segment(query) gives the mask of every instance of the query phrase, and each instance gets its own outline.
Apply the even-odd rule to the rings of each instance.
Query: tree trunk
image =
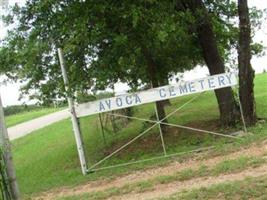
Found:
[[[163,77],[159,82],[160,84],[158,85],[162,86],[170,84],[169,83],[168,77],[166,74],[166,76],[163,80]],[[171,104],[171,103],[169,99],[165,99],[167,100],[163,100],[162,103],[164,107],[172,105]]]
[[[217,74],[225,72],[225,67],[222,59],[219,52],[215,37],[209,17],[205,6],[202,0],[183,0],[178,2],[179,7],[183,6],[186,9],[190,9],[195,18],[197,26],[196,29],[200,45],[202,49],[204,59],[211,75]],[[215,93],[219,107],[221,124],[224,126],[233,126],[239,118],[239,110],[237,105],[235,101],[234,95],[232,89],[228,87],[229,88],[224,88],[215,90]]]
[[[142,49],[145,57],[147,61],[147,71],[153,88],[159,87],[160,85],[158,80],[157,73],[156,65],[153,59],[148,51],[144,48]],[[158,114],[159,120],[163,119],[165,120],[162,121],[167,123],[167,119],[165,119],[166,115],[164,108],[164,101],[156,101],[156,107]],[[163,133],[167,132],[166,131],[167,126],[163,125],[161,125]]]
[[[238,56],[239,78],[239,93],[241,104],[243,109],[243,113],[245,121],[248,125],[253,125],[256,121],[256,112],[254,94],[254,86],[253,82],[254,78],[254,70],[253,70],[250,62],[251,58],[251,52],[250,48],[251,38],[251,32],[249,14],[247,0],[238,0],[239,27],[239,37]]]
[[[149,67],[148,68],[149,74],[151,78],[152,87],[155,88],[160,86],[156,77],[155,65],[151,64],[147,66]],[[163,119],[167,116],[166,115],[164,107],[164,101],[156,101],[156,106],[159,118],[159,120]],[[166,120],[162,120],[167,123],[167,120],[165,119]],[[166,126],[161,126],[164,127]]]

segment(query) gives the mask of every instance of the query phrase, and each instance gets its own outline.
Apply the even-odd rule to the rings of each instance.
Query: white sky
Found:
[[[32,102],[28,102],[26,99],[19,101],[18,99],[20,94],[19,89],[21,85],[20,83],[9,83],[4,85],[0,84],[0,93],[2,97],[3,105],[5,106],[10,105],[21,104],[25,102],[27,103],[31,103]],[[254,69],[255,69],[256,73],[262,73],[265,68],[267,71],[267,55],[266,55],[260,58],[253,57],[251,62]],[[205,68],[197,67],[196,68],[184,74],[184,79],[187,80],[203,77],[207,75],[209,71]],[[262,29],[258,31],[253,39],[258,42],[262,42],[264,46],[266,46],[267,48],[267,24],[263,23]],[[258,8],[263,9],[267,8],[267,0],[248,0],[249,6],[255,6]],[[128,89],[128,88],[127,84],[125,84],[119,83],[115,85],[115,91],[118,93],[122,93]],[[0,38],[2,38],[6,35],[6,30],[0,22]],[[9,0],[9,5],[14,5],[16,2],[22,5],[25,3],[25,0]],[[0,77],[0,82],[3,80],[3,77]],[[0,12],[1,14],[1,9]]]

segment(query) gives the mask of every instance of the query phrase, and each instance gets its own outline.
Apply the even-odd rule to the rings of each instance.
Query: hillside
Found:
[[[39,130],[23,138],[15,140],[12,144],[15,163],[19,185],[24,197],[40,196],[40,192],[45,192],[44,196],[51,200],[55,196],[62,198],[65,193],[66,199],[88,199],[88,195],[94,199],[104,199],[110,196],[118,197],[122,195],[124,199],[130,199],[135,197],[131,193],[136,194],[144,192],[149,196],[148,191],[152,194],[156,191],[166,191],[171,188],[164,196],[170,196],[166,199],[176,199],[176,195],[183,195],[185,199],[192,199],[192,195],[201,195],[213,193],[212,198],[216,198],[220,187],[230,188],[230,186],[221,185],[203,190],[197,190],[176,194],[172,194],[179,191],[176,184],[186,181],[185,185],[197,181],[201,182],[211,174],[221,177],[218,182],[210,182],[201,186],[210,186],[215,183],[223,183],[229,179],[225,174],[245,172],[239,175],[242,179],[234,179],[242,182],[235,183],[246,186],[255,180],[242,180],[246,176],[250,176],[252,166],[261,177],[266,166],[264,157],[267,153],[263,142],[267,137],[267,124],[265,120],[260,120],[256,126],[248,129],[252,134],[240,139],[223,138],[197,132],[175,128],[168,128],[164,138],[166,145],[166,150],[168,154],[191,151],[198,148],[214,147],[206,151],[188,153],[168,159],[155,160],[128,166],[99,171],[82,176],[80,172],[80,168],[70,120],[64,120]],[[168,119],[170,123],[178,124],[227,134],[242,129],[241,125],[231,130],[226,130],[219,126],[218,119],[218,110],[213,92],[207,92],[201,95],[187,96],[171,100],[171,106],[167,107],[167,113],[182,105],[193,97],[197,97],[194,101],[180,110],[172,117]],[[81,118],[81,125],[88,159],[90,166],[137,135],[150,124],[133,120],[125,127],[116,133],[106,132],[106,144],[104,143],[97,115]],[[100,167],[108,166],[130,161],[149,158],[163,154],[158,129],[154,128],[121,152],[103,163]],[[257,103],[257,114],[260,119],[267,119],[267,74],[256,75],[255,88],[255,95]],[[153,104],[147,104],[134,108],[133,112],[135,117],[153,118]],[[259,182],[266,185],[266,180],[263,175]],[[260,148],[256,148],[254,144],[259,144]],[[258,188],[257,183],[252,186]],[[150,198],[161,197],[158,195]],[[75,194],[77,190],[82,192]],[[93,187],[92,185],[104,187]]]

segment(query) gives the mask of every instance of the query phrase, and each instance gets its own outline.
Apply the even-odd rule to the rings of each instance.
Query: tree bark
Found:
[[[159,81],[157,75],[157,70],[155,62],[150,54],[146,48],[141,49],[143,50],[144,55],[147,62],[147,71],[153,88],[159,87],[160,86]],[[158,114],[159,120],[163,119],[163,122],[167,123],[167,119],[164,119],[166,116],[165,110],[164,107],[164,101],[156,101],[156,107]],[[163,125],[161,125],[163,133],[167,132],[166,131],[167,126]]]
[[[238,57],[239,79],[239,95],[243,111],[243,113],[246,124],[250,125],[254,125],[256,121],[256,112],[254,94],[254,82],[253,84],[254,76],[254,70],[253,70],[250,62],[251,58],[251,52],[250,48],[251,38],[251,31],[248,6],[247,0],[238,0],[239,27],[239,34]]]
[[[178,8],[181,8],[181,6],[185,9],[189,9],[192,13],[195,18],[196,22],[196,30],[200,45],[202,49],[204,59],[211,75],[222,73],[225,73],[225,67],[222,59],[219,52],[215,37],[207,10],[202,0],[182,0],[177,3]],[[239,110],[235,100],[233,92],[231,88],[224,88],[215,90],[215,93],[217,100],[219,108],[221,124],[224,126],[232,126],[236,124],[236,122],[239,118]]]
[[[170,84],[169,83],[169,81],[167,76],[167,74],[165,78],[161,78],[159,81],[159,86],[162,86]],[[165,99],[167,100],[163,100],[162,103],[164,107],[168,106],[172,106],[171,105],[170,99]]]

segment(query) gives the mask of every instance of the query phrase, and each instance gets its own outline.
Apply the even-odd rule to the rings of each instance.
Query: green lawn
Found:
[[[43,116],[53,112],[59,111],[59,110],[63,108],[41,108],[36,110],[25,112],[24,112],[17,114],[8,116],[5,118],[7,127],[10,127],[27,121]]]
[[[151,178],[146,180],[128,184],[126,184],[120,187],[111,187],[101,191],[97,191],[60,198],[58,199],[63,200],[88,200],[86,199],[95,200],[102,200],[117,196],[118,196],[135,192],[137,193],[155,190],[156,186],[163,184],[167,184],[178,181],[184,181],[196,178],[211,176],[215,177],[222,174],[228,174],[240,171],[246,169],[250,168],[254,168],[266,163],[265,159],[258,157],[252,157],[242,156],[236,159],[222,161],[214,166],[212,167],[206,165],[202,165],[198,168],[193,170],[189,168],[176,172],[170,175],[159,175],[156,177]],[[167,198],[178,199],[182,199],[177,197],[177,194]],[[200,199],[198,198],[190,198],[193,199]]]
[[[107,170],[92,173],[85,176],[81,175],[78,157],[70,120],[67,119],[46,127],[37,131],[33,134],[28,135],[12,142],[14,158],[19,185],[24,197],[59,186],[73,186],[91,180],[100,179],[104,177],[112,178],[119,174],[127,173],[132,170],[137,170],[149,167],[162,165],[166,164],[166,160],[160,160]],[[254,127],[248,129],[255,134],[242,140],[236,140],[220,138],[205,134],[171,128],[168,133],[164,136],[166,144],[167,153],[181,152],[212,145],[215,146],[214,152],[219,153],[233,149],[238,148],[242,145],[246,145],[256,140],[261,140],[267,137],[267,123],[259,123]],[[107,145],[105,146],[103,140],[97,116],[89,116],[81,119],[81,124],[87,155],[89,162],[89,166],[102,158],[113,149],[112,146],[118,147],[144,130],[149,125],[138,121],[131,121],[129,125],[117,133],[106,133]],[[169,121],[173,123],[192,125],[193,121],[199,127],[206,128],[210,130],[223,131],[215,124],[219,116],[215,98],[213,92],[208,92],[203,94],[191,104],[176,113]],[[148,133],[125,149],[126,150],[104,162],[102,166],[108,166],[112,164],[118,164],[127,161],[133,161],[163,154],[159,136],[158,129],[154,128]],[[255,86],[255,94],[257,102],[257,113],[260,118],[267,118],[267,74],[256,75]],[[153,115],[153,104],[148,104],[134,108],[135,116],[147,118]],[[193,96],[186,96],[172,100],[172,106],[167,109],[168,114],[175,108],[189,100]],[[176,159],[183,159],[190,156],[185,155]]]
[[[217,199],[224,200],[238,200],[243,199],[241,200],[254,199],[260,199],[262,200],[267,199],[267,176],[262,176],[264,177],[256,178],[246,178],[245,180],[241,181],[237,181],[213,185],[210,187],[197,189],[190,191],[186,191],[172,195],[169,197],[158,199],[159,200],[190,200],[194,199],[217,200]]]

